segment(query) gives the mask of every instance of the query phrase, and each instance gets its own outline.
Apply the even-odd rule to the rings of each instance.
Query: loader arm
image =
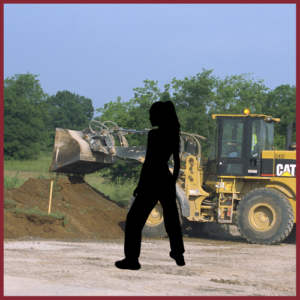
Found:
[[[131,134],[136,134],[147,135],[150,129],[138,130],[121,128],[117,126],[114,122],[110,121],[101,122],[94,120],[89,123],[89,127],[81,131],[57,128],[55,138],[52,162],[49,169],[50,172],[82,174],[90,174],[116,163],[120,160],[124,160],[128,161],[132,160],[143,164],[146,154],[146,146],[129,146],[127,141],[124,135]],[[183,146],[184,140],[188,142],[187,151],[181,150],[180,156],[181,160],[185,160],[187,156],[193,154],[198,147],[198,161],[200,161],[201,155],[201,147],[199,142],[196,137],[206,140],[204,137],[192,134],[181,132],[181,143]],[[121,146],[115,146],[115,138],[118,138]],[[94,126],[94,130],[91,125],[92,123],[96,123],[101,126]],[[107,127],[108,123],[111,123],[115,126]]]
[[[147,134],[149,130],[140,131],[118,128],[100,131],[96,132],[89,129],[78,131],[56,128],[56,132],[52,160],[49,170],[51,172],[65,173],[82,174],[90,174],[114,164],[119,160],[125,159],[128,160],[134,160],[142,162],[146,154],[146,146],[127,146],[128,144],[121,131],[132,133]],[[114,146],[115,143],[112,135],[114,132],[119,139],[121,146]]]

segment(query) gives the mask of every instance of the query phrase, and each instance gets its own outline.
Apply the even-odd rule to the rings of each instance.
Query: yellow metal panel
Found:
[[[203,180],[203,169],[200,165],[200,163],[195,159],[197,158],[191,155],[187,157],[186,162],[186,168],[185,173],[186,181],[185,179],[186,193],[188,195],[192,195],[197,196],[195,195],[209,196],[209,193],[205,192],[202,188]]]
[[[279,190],[289,198],[297,199],[296,198],[296,178],[294,177],[275,177],[274,180],[274,187]]]
[[[292,159],[296,160],[296,151],[286,151],[288,150],[282,151],[277,150],[273,152],[275,152],[275,159]]]
[[[218,176],[218,178],[229,178],[236,179],[234,178],[239,179],[267,179],[269,180],[273,178],[271,177],[267,177],[251,176]]]
[[[280,118],[274,118],[271,116],[264,115],[262,114],[255,114],[243,115],[227,114],[212,114],[212,119],[214,119],[219,116],[232,117],[260,117],[264,119],[266,121],[267,118],[270,117],[275,123],[279,123],[280,122]]]
[[[264,150],[266,151],[262,151],[262,159],[274,159],[275,157],[275,151],[271,150]]]

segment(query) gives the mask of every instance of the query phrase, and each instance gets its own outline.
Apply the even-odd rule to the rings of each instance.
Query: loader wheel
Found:
[[[142,236],[147,237],[162,237],[166,236],[166,232],[164,224],[163,211],[163,209],[159,201],[151,212],[142,231]]]
[[[291,232],[283,241],[283,243],[290,244],[295,244],[296,242],[296,223],[294,223],[293,228]]]
[[[269,188],[260,188],[252,191],[245,195],[239,203],[237,207],[236,222],[238,229],[241,234],[248,242],[258,244],[276,244],[281,242],[291,233],[294,223],[294,214],[293,209],[288,199],[280,192]]]
[[[163,211],[163,209],[160,203],[161,202],[158,202],[152,211],[151,211],[142,231],[142,236],[148,238],[157,238],[164,237],[167,235],[164,224]],[[180,223],[181,225],[182,223],[182,217],[180,204],[178,199],[176,197],[176,202],[179,215]],[[128,212],[134,200],[133,198],[132,198],[130,202]]]

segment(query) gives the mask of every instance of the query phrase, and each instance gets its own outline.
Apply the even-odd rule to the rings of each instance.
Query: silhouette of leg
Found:
[[[176,202],[176,196],[171,196],[169,195],[160,200],[163,208],[164,222],[166,231],[169,237],[171,251],[170,256],[175,259],[177,263],[177,259],[183,260],[184,247],[180,222]],[[179,265],[184,265],[183,263]]]
[[[137,270],[141,268],[140,264],[139,264],[138,260],[131,260],[126,258],[120,261],[115,262],[115,266],[120,269],[124,269]]]
[[[138,259],[140,254],[142,234],[142,230],[150,213],[156,204],[158,200],[153,197],[153,198],[141,196],[137,196],[128,213],[126,221],[125,230],[125,236],[124,249],[125,257],[129,259],[134,260]]]

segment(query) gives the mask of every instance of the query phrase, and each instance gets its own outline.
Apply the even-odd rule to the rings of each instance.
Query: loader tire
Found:
[[[151,212],[146,222],[142,231],[142,236],[148,238],[162,238],[166,236],[167,236],[167,234],[165,228],[163,214],[163,210],[161,205],[159,201]],[[178,199],[176,197],[176,201],[180,222],[181,226],[182,224],[182,216],[180,204]],[[129,212],[130,208],[134,201],[134,199],[132,197],[128,210]]]
[[[295,244],[296,242],[296,223],[294,223],[293,228],[290,234],[284,239],[282,243],[291,244]]]
[[[289,201],[281,192],[268,188],[259,188],[251,191],[242,198],[237,207],[236,224],[241,235],[250,243],[266,245],[277,244],[283,241],[291,233],[294,223],[294,211]]]

